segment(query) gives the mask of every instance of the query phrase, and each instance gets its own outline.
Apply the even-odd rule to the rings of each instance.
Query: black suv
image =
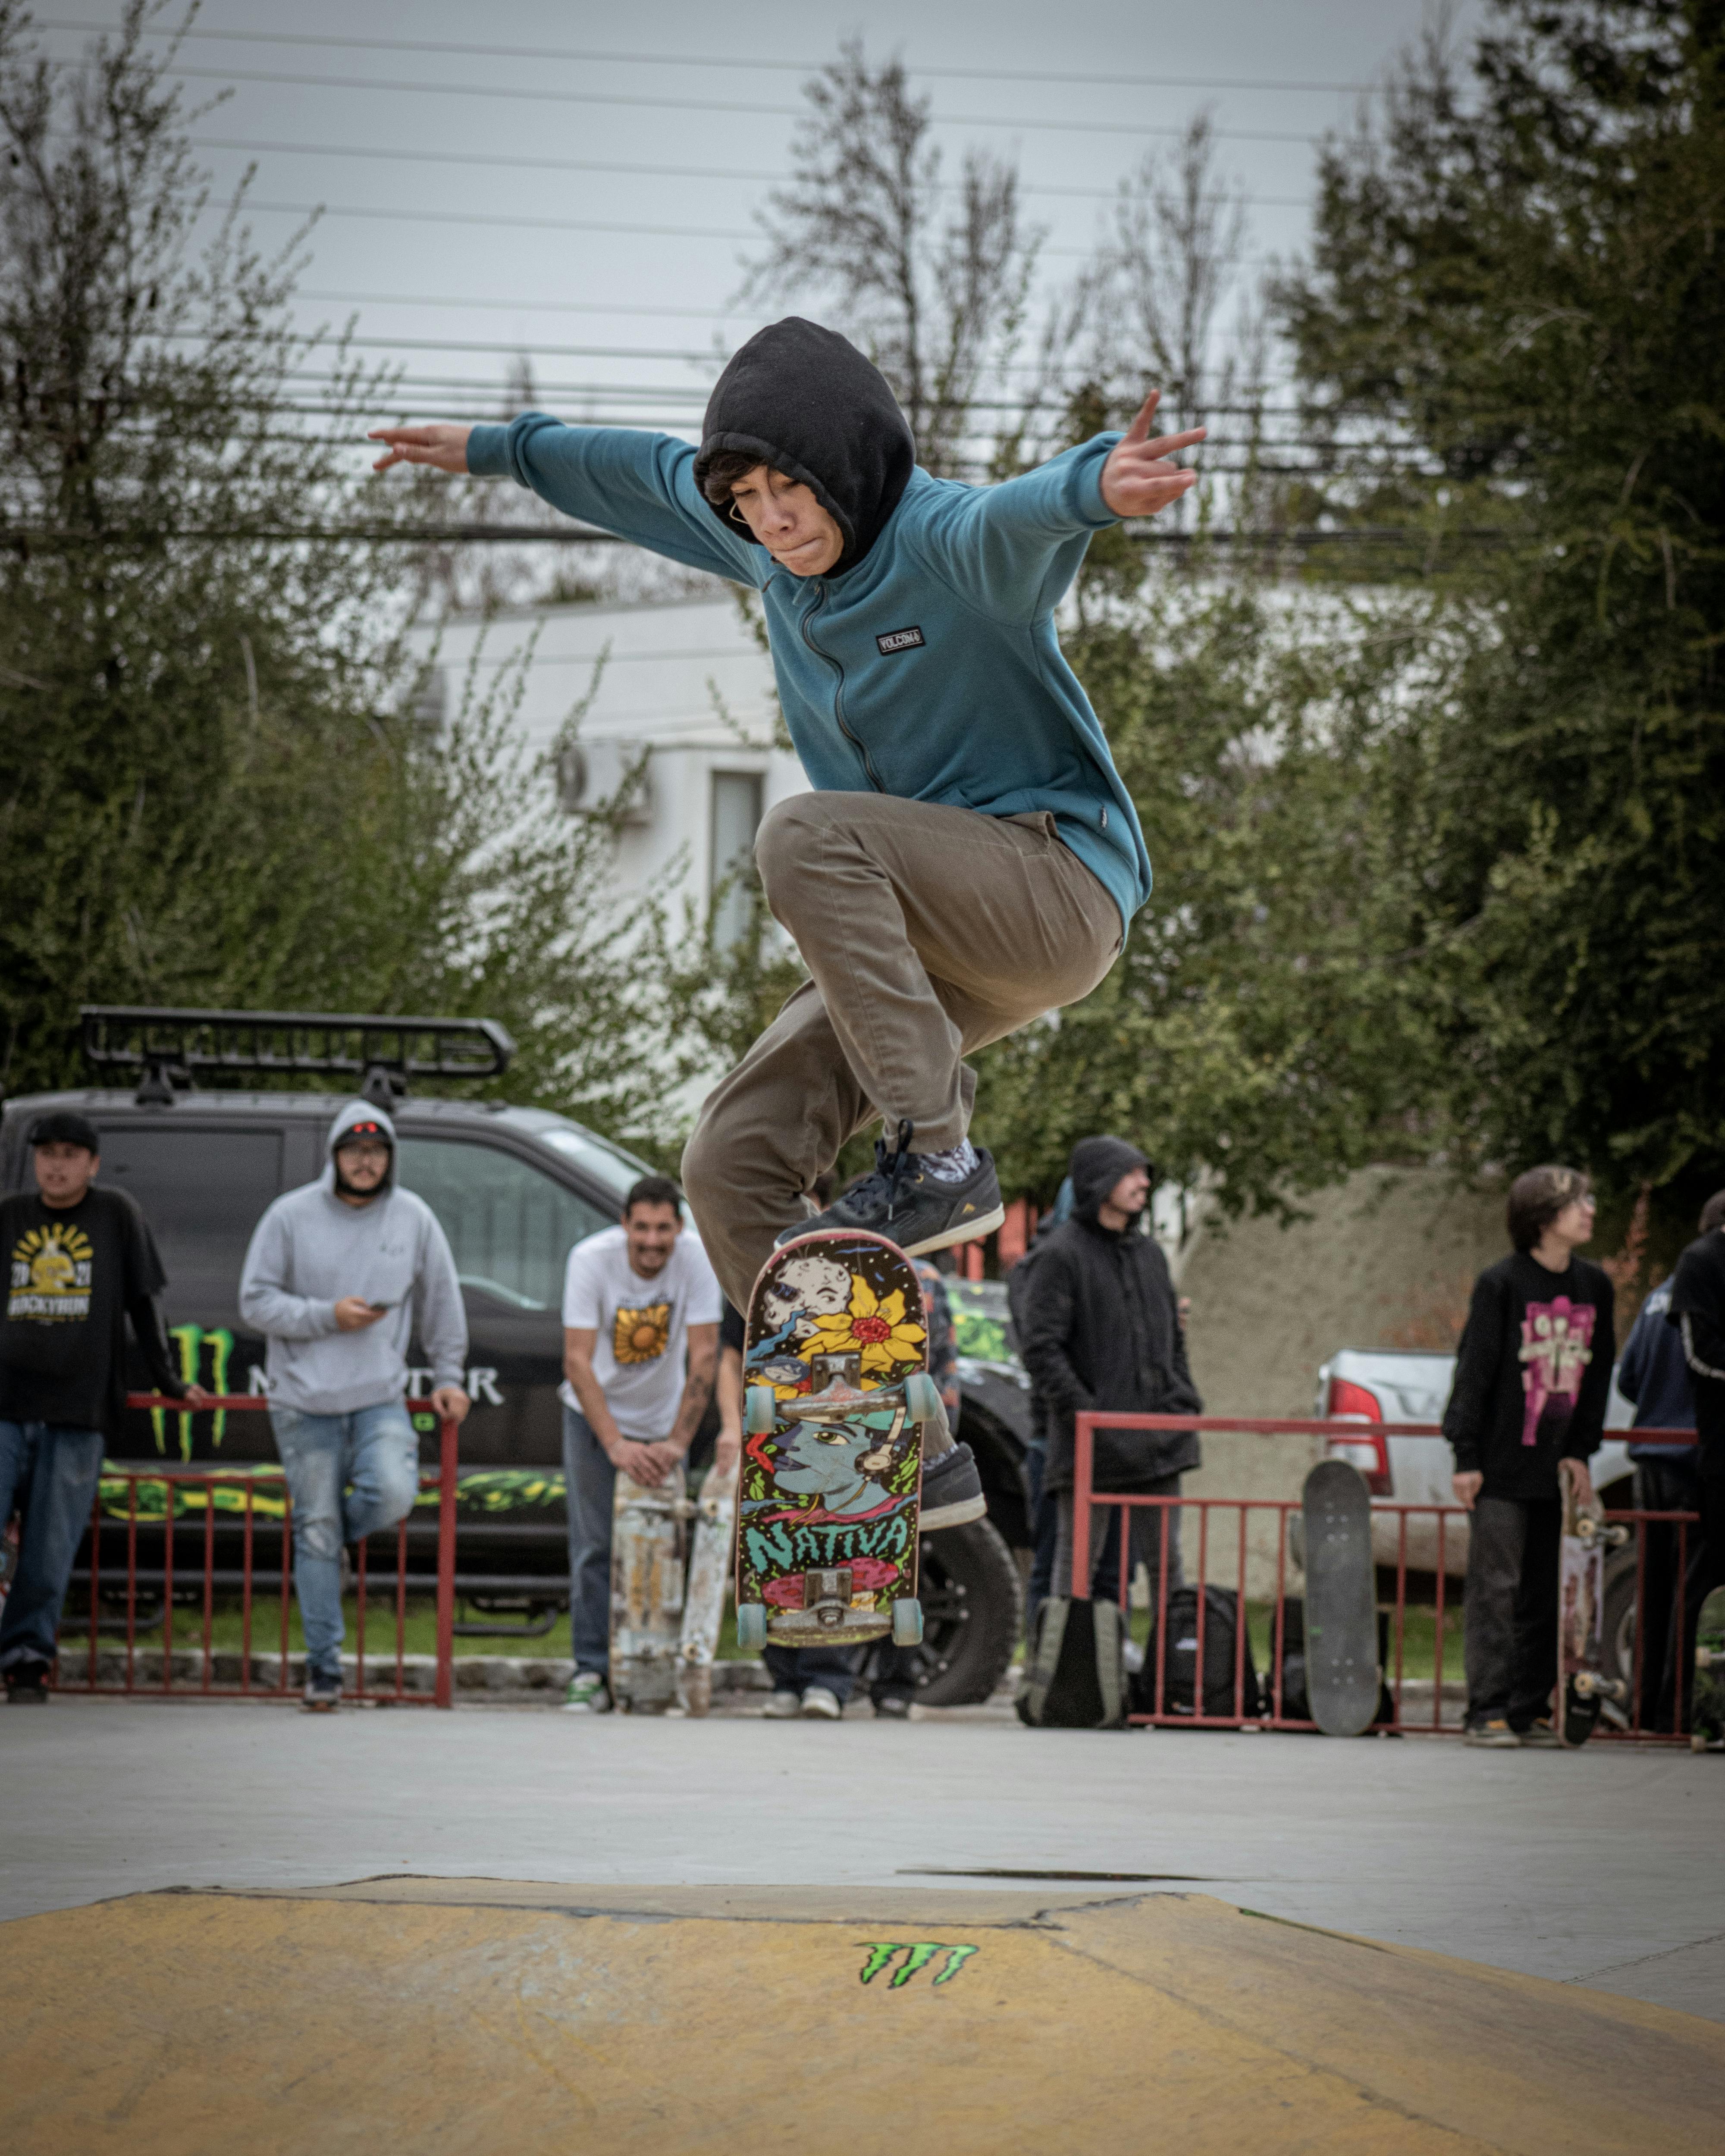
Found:
[[[331,1117],[357,1092],[389,1109],[398,1132],[398,1177],[436,1212],[454,1255],[470,1329],[467,1386],[474,1409],[462,1429],[458,1584],[464,1631],[539,1634],[567,1601],[567,1547],[561,1460],[562,1283],[569,1247],[619,1219],[624,1196],[646,1166],[610,1142],[554,1112],[418,1093],[420,1083],[491,1077],[506,1067],[514,1044],[493,1022],[91,1008],[83,1014],[85,1054],[100,1074],[129,1076],[128,1086],[14,1098],[0,1113],[0,1189],[29,1187],[27,1130],[46,1109],[75,1106],[101,1132],[100,1180],[135,1195],[153,1229],[168,1277],[167,1317],[186,1377],[229,1394],[264,1391],[264,1342],[240,1322],[237,1291],[249,1238],[271,1200],[321,1173]],[[927,1676],[922,1696],[932,1705],[986,1698],[1011,1657],[1020,1605],[1016,1550],[1028,1544],[1024,1471],[1026,1399],[1009,1363],[966,1358],[963,1433],[975,1450],[989,1501],[989,1519],[930,1537],[923,1544]],[[181,1461],[239,1467],[276,1458],[266,1420],[260,1414],[131,1414],[117,1455],[126,1466]],[[176,1572],[190,1593],[203,1568],[203,1516],[176,1532]],[[434,1515],[429,1505],[408,1524],[409,1565],[429,1574],[435,1563]],[[238,1515],[218,1512],[218,1575],[238,1578]],[[277,1086],[322,1077],[344,1091],[228,1090],[259,1077]],[[141,1584],[162,1569],[160,1542],[140,1548]],[[265,1535],[254,1553],[259,1568],[275,1571],[280,1557]]]

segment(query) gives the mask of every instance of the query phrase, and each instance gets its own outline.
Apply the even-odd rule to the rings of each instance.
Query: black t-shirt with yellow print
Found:
[[[166,1279],[148,1225],[135,1202],[124,1193],[92,1186],[75,1207],[51,1208],[34,1192],[0,1199],[0,1246],[8,1266],[7,1295],[0,1316],[0,1419],[116,1433],[124,1409],[126,1386],[126,1318],[130,1316],[152,1380],[162,1391],[182,1398],[185,1389],[174,1367],[157,1300]]]

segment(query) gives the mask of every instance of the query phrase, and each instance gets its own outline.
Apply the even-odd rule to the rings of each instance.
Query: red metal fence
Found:
[[[58,1690],[121,1695],[273,1699],[298,1696],[291,1679],[292,1503],[280,1474],[182,1467],[112,1467],[105,1463],[89,1528],[89,1636],[80,1650],[70,1625],[63,1634],[54,1682]],[[367,1545],[359,1545],[354,1573],[356,1681],[344,1697],[374,1703],[452,1706],[458,1425],[446,1419],[439,1422],[439,1465],[419,1473],[420,1489],[437,1491],[438,1522],[434,1683],[429,1692],[410,1685],[405,1645],[408,1621],[407,1522],[395,1528],[393,1571],[372,1565]],[[367,1604],[382,1570],[393,1606],[393,1650],[367,1656]],[[239,1598],[240,1638],[237,1656],[213,1645],[218,1591]],[[254,1601],[259,1585],[279,1593],[279,1623],[254,1656]],[[217,1513],[239,1516],[239,1563],[218,1566]],[[103,1646],[104,1604],[123,1594],[124,1648]],[[265,1397],[234,1395],[210,1399],[196,1410],[263,1410]],[[159,1671],[144,1669],[138,1635],[160,1623]],[[184,1414],[184,1404],[153,1394],[133,1394],[129,1407]],[[177,1650],[175,1598],[189,1583],[200,1606],[182,1614],[182,1645]],[[185,1563],[186,1527],[201,1509],[203,1521],[193,1562]],[[278,1554],[276,1565],[260,1568],[256,1561],[260,1539],[274,1539]],[[159,1599],[159,1616],[140,1616],[140,1590]],[[408,1401],[409,1411],[434,1412],[429,1401]],[[274,1676],[254,1666],[274,1656]]]
[[[1095,1436],[1100,1430],[1188,1430],[1321,1437],[1334,1446],[1378,1443],[1393,1436],[1441,1440],[1439,1425],[1344,1419],[1283,1419],[1091,1412],[1076,1416],[1075,1504],[1070,1594],[1079,1599],[1093,1593],[1096,1509],[1116,1510],[1119,1519],[1117,1601],[1126,1609],[1136,1561],[1127,1524],[1137,1512],[1160,1516],[1154,1549],[1195,1540],[1196,1572],[1183,1584],[1195,1591],[1191,1667],[1178,1641],[1179,1667],[1169,1671],[1169,1564],[1152,1558],[1149,1658],[1137,1685],[1140,1705],[1127,1719],[1144,1725],[1316,1730],[1312,1720],[1287,1713],[1290,1615],[1303,1599],[1287,1594],[1291,1519],[1301,1515],[1301,1498],[1206,1498],[1096,1491]],[[1445,1602],[1459,1602],[1447,1576],[1456,1527],[1468,1515],[1458,1504],[1372,1500],[1374,1553],[1379,1579],[1389,1573],[1394,1592],[1379,1595],[1380,1620],[1388,1620],[1384,1674],[1387,1709],[1374,1727],[1421,1733],[1459,1733],[1461,1722],[1444,1721]],[[1609,1511],[1607,1520],[1630,1527],[1635,1543],[1635,1612],[1645,1605],[1648,1526],[1666,1524],[1676,1529],[1675,1625],[1682,1639],[1690,1529],[1699,1522],[1693,1512]],[[1430,1714],[1410,1712],[1405,1673],[1409,1618],[1410,1578],[1432,1580],[1433,1669]],[[1643,1671],[1644,1626],[1635,1622],[1627,1728],[1595,1732],[1651,1742],[1687,1743],[1684,1734],[1651,1729],[1647,1695],[1656,1691],[1660,1673]],[[1224,1650],[1224,1668],[1206,1678],[1206,1631],[1214,1632],[1209,1593],[1218,1559],[1233,1573],[1232,1650]],[[1248,1571],[1271,1568],[1268,1669],[1256,1672],[1250,1645]],[[1632,1432],[1636,1442],[1694,1445],[1695,1432],[1649,1429]],[[1409,1565],[1410,1543],[1431,1563]],[[1195,1537],[1183,1532],[1185,1514],[1196,1515]],[[1393,1553],[1377,1554],[1381,1542],[1393,1542]]]

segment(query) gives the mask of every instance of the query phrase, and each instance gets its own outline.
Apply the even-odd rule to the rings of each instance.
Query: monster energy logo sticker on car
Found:
[[[901,1989],[938,1955],[947,1955],[945,1964],[932,1980],[934,1987],[950,1982],[968,1959],[980,1951],[977,1945],[952,1945],[932,1942],[909,1943],[864,1943],[867,1957],[860,1973],[861,1984],[867,1985],[901,1954],[906,1958],[887,1982],[887,1989]]]

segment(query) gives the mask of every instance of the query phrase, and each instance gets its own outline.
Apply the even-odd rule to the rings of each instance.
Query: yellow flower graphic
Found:
[[[669,1344],[671,1306],[667,1301],[642,1307],[618,1309],[614,1316],[612,1347],[614,1361],[620,1366],[639,1364],[655,1360],[666,1353]]]
[[[904,1292],[897,1290],[879,1298],[864,1279],[855,1277],[848,1312],[815,1317],[816,1332],[798,1351],[805,1359],[823,1353],[858,1353],[865,1380],[870,1373],[891,1374],[894,1365],[920,1361],[926,1333],[922,1327],[906,1321]]]

